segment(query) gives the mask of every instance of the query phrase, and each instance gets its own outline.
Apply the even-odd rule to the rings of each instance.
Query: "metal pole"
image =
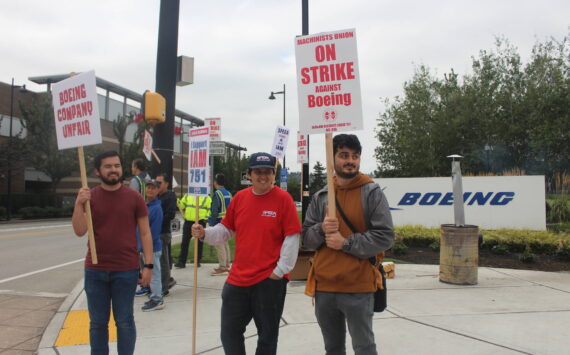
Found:
[[[160,163],[153,159],[151,172],[154,177],[161,172],[167,173],[170,178],[172,175],[172,163],[174,140],[175,103],[176,91],[177,57],[179,14],[180,0],[161,0],[160,10],[156,72],[156,92],[160,93],[166,100],[166,120],[163,124],[159,124],[154,127],[153,147],[162,162]],[[168,184],[172,185],[171,179]]]
[[[309,167],[310,157],[309,153],[310,153],[309,135],[307,135],[307,163],[302,164],[302,187],[301,185],[302,193],[302,220],[304,221],[306,212],[310,201],[309,188],[309,182],[310,176]],[[309,35],[309,0],[302,0],[302,35]]]
[[[286,126],[286,88],[284,83],[283,86],[283,126]],[[286,157],[286,152],[284,152],[283,161],[283,169],[286,169],[285,159]]]
[[[464,201],[463,196],[462,177],[460,163],[459,161],[452,161],[452,180],[454,208],[454,221],[456,226],[465,226]]]
[[[9,130],[9,137],[8,148],[9,154],[12,154],[12,138],[13,116],[13,112],[14,90],[14,78],[12,78],[11,85],[10,113]],[[11,219],[12,202],[11,179],[11,160],[12,159],[8,158],[8,168],[7,187],[8,191],[7,202],[7,220]]]
[[[184,126],[181,120],[181,127],[180,152],[180,167],[181,173],[180,178],[181,198],[184,194],[183,184],[184,172],[183,166],[184,164],[184,159],[183,155],[184,151],[184,143],[183,139],[184,135]]]

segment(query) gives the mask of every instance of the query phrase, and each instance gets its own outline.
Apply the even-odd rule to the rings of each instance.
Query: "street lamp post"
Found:
[[[286,104],[285,106],[286,98],[286,88],[284,83],[283,85],[283,89],[282,91],[274,92],[272,91],[269,97],[270,100],[275,100],[275,96],[273,95],[282,94],[283,96],[283,126],[287,125],[286,124]],[[285,153],[284,151],[283,162],[283,169],[287,168],[286,167],[285,162]]]
[[[11,85],[10,108],[9,132],[8,151],[10,155],[12,154],[13,122],[13,116],[14,94],[14,89],[21,87],[23,92],[26,91],[25,86],[14,85],[14,78],[12,78]],[[12,202],[11,179],[11,158],[7,158],[8,165],[7,188],[7,220],[11,219]]]

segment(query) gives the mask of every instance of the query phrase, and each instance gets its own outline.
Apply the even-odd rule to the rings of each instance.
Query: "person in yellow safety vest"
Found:
[[[191,236],[191,226],[195,223],[196,207],[196,195],[186,194],[177,201],[179,209],[183,212],[185,221],[183,227],[183,234],[178,262],[174,266],[177,268],[185,268],[188,254]],[[199,213],[199,219],[198,223],[204,227],[206,226],[206,222],[210,214],[210,209],[212,201],[210,196],[203,197],[203,196],[198,197]],[[198,259],[197,266],[201,266],[200,262],[202,258],[203,250],[203,242],[199,240],[198,247]]]
[[[221,222],[221,220],[225,217],[227,208],[231,202],[232,194],[224,187],[225,183],[225,176],[221,173],[215,174],[214,182],[214,186],[216,189],[213,195],[212,201],[211,212],[208,222],[209,226],[214,226]],[[214,246],[217,251],[219,263],[219,267],[214,269],[211,274],[212,276],[227,275],[229,271],[231,255],[228,241]]]

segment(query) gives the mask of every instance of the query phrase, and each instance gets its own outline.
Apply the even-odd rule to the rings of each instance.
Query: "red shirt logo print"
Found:
[[[271,217],[275,218],[277,217],[277,213],[274,211],[263,211],[261,215],[263,217]]]

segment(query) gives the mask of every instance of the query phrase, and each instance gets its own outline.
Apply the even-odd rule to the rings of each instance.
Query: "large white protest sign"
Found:
[[[205,123],[205,126],[210,128],[210,140],[213,141],[220,141],[221,139],[221,118],[206,118],[204,119]]]
[[[152,159],[152,148],[153,140],[152,136],[148,130],[144,130],[143,145],[143,152],[147,160],[151,161]]]
[[[209,157],[210,135],[208,127],[200,127],[189,130],[189,147],[188,170],[188,193],[196,195],[205,196],[209,194],[210,169],[209,168]]]
[[[64,149],[82,146],[101,144],[102,140],[96,88],[95,71],[89,71],[69,78],[60,82],[52,84],[52,99],[54,111],[56,132],[59,150]]]
[[[303,164],[308,163],[308,150],[307,148],[308,144],[307,139],[307,135],[303,134],[298,131],[297,134],[297,161],[299,164]]]
[[[287,148],[288,141],[290,129],[286,127],[278,125],[276,128],[274,139],[271,150],[270,154],[274,156],[279,159],[283,158],[285,156],[285,152]]]
[[[295,38],[295,42],[300,130],[303,134],[328,133],[342,131],[363,130],[362,110],[359,75],[359,70],[355,29],[309,35]]]

